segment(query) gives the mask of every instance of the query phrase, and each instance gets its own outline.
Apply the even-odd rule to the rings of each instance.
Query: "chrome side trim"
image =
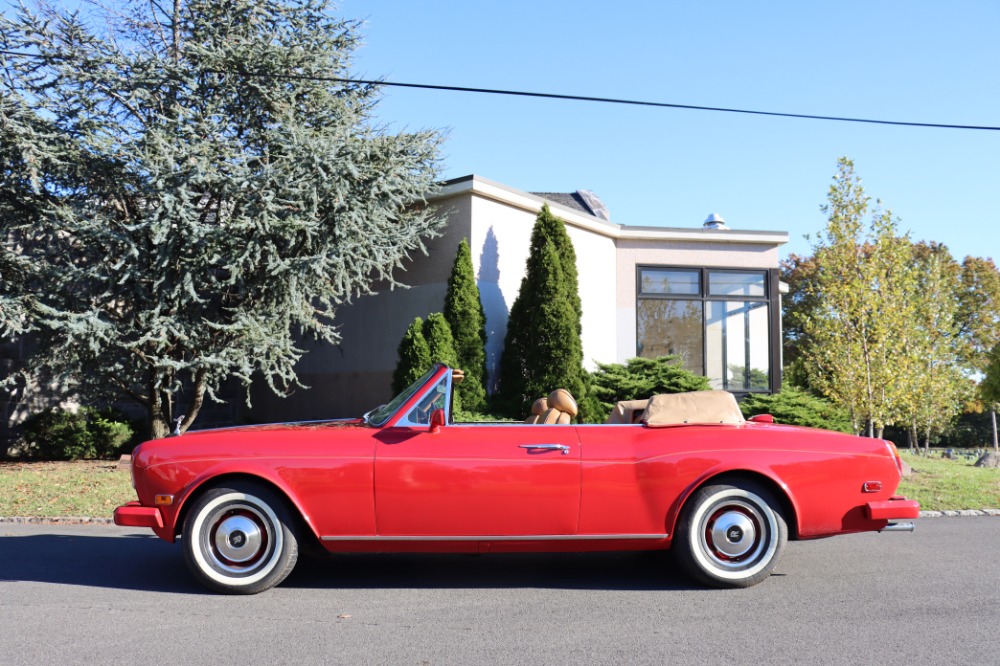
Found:
[[[914,523],[910,522],[902,522],[898,523],[889,523],[878,532],[913,532],[915,528]]]
[[[360,541],[371,542],[384,541],[388,542],[407,541],[437,542],[500,541],[551,541],[590,540],[660,540],[668,538],[668,534],[599,534],[595,535],[511,535],[501,536],[492,535],[446,537],[442,536],[323,536],[322,541]]]

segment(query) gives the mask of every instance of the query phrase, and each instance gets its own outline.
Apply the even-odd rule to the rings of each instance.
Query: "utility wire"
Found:
[[[1000,126],[990,126],[916,122],[837,116],[768,111],[659,102],[614,98],[469,87],[440,85],[309,75],[281,74],[208,70],[217,74],[235,74],[252,77],[291,80],[304,80],[455,92],[460,92],[601,103],[742,114],[763,116],[898,126],[943,129],[955,129],[981,131],[1000,131]],[[37,58],[41,55],[0,50],[0,55]]]
[[[292,75],[246,74],[250,76],[270,76],[276,78],[302,79],[408,88],[528,97],[654,107],[744,114],[805,119],[874,124],[930,128],[957,129],[987,131],[1000,131],[999,126],[988,126],[900,121],[766,111],[646,101],[588,96],[452,86],[396,82],[390,81]]]

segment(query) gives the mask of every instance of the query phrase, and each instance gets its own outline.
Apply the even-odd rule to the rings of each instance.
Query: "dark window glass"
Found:
[[[704,338],[703,305],[702,301],[690,300],[639,299],[637,313],[638,356],[653,358],[662,356],[673,355],[679,356],[683,367],[699,375],[704,373]]]

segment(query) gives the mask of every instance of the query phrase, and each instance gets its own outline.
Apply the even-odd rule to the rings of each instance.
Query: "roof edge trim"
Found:
[[[529,212],[537,213],[543,203],[547,203],[556,215],[572,226],[583,229],[614,239],[645,240],[672,240],[676,241],[782,245],[790,241],[787,232],[743,230],[718,230],[699,228],[685,228],[620,225],[567,207],[563,205],[470,173],[470,175],[442,182],[436,194],[428,199],[429,203],[467,194],[471,194],[516,207]]]

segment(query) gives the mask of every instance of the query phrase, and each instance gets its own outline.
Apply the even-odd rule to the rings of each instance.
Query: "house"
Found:
[[[385,289],[343,307],[336,313],[342,336],[340,345],[314,344],[298,366],[299,377],[309,388],[284,399],[269,396],[266,388],[254,391],[253,421],[272,421],[359,415],[389,399],[399,342],[411,320],[443,309],[446,286],[460,239],[468,239],[487,321],[487,363],[494,383],[510,306],[516,298],[525,269],[530,236],[536,216],[544,203],[564,222],[577,254],[584,354],[587,364],[623,362],[632,357],[677,354],[689,370],[708,376],[713,387],[740,394],[778,391],[781,380],[781,343],[779,261],[778,248],[789,240],[785,232],[731,229],[715,214],[698,227],[627,226],[611,222],[607,209],[593,193],[528,193],[472,174],[446,182],[429,204],[438,206],[448,221],[443,235],[428,242],[428,256],[414,256],[398,279],[410,288]]]

